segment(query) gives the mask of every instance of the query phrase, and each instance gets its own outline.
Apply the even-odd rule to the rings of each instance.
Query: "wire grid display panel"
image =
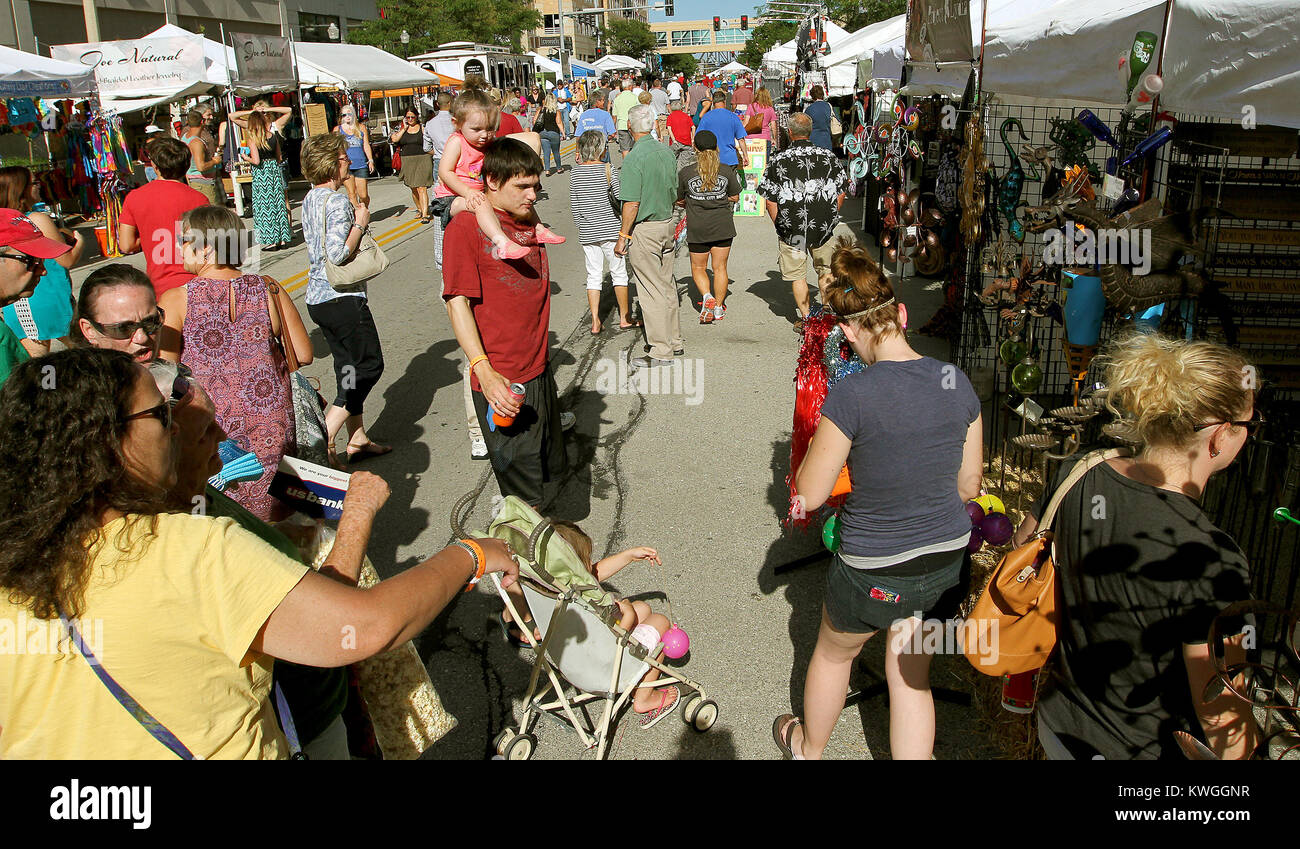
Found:
[[[1000,180],[1012,166],[1012,159],[1000,137],[1002,123],[1011,117],[1019,121],[1029,140],[1023,140],[1013,124],[1007,128],[1007,140],[1018,155],[1022,144],[1047,147],[1055,155],[1055,146],[1050,138],[1053,118],[1069,121],[1083,108],[1088,108],[1110,127],[1118,127],[1121,109],[1095,106],[1047,106],[1000,101],[994,93],[986,102],[984,152]],[[983,270],[981,256],[984,246],[997,243],[998,235],[986,233],[982,244],[971,250],[968,259],[968,285],[965,299],[962,336],[958,348],[958,364],[969,371],[992,367],[997,380],[995,391],[1000,395],[1011,391],[1008,369],[997,361],[997,346],[1007,333],[998,313],[1002,307],[988,307],[974,296],[993,283],[997,272]],[[1042,384],[1034,397],[1063,400],[1072,394],[1073,386],[1062,348],[1064,326],[1049,318],[1031,318],[1026,331],[1026,341],[1033,337],[1039,350],[1038,363],[1043,373]],[[1007,232],[1009,221],[995,210],[1003,240],[1035,264],[1040,260],[1046,243],[1046,234],[1026,234],[1023,244],[1017,244]],[[1030,168],[1022,161],[1026,175],[1020,200],[1032,207],[1043,202],[1043,180],[1029,179]],[[1103,172],[1106,158],[1116,152],[1099,140],[1087,154]],[[1117,326],[1112,311],[1108,310],[1100,340],[1103,344]],[[997,207],[996,184],[990,196],[991,205]],[[1098,207],[1109,209],[1109,202],[1099,196]],[[1043,168],[1038,167],[1038,177],[1046,178]]]

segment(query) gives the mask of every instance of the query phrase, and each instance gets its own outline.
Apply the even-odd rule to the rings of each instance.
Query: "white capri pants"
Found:
[[[586,287],[588,290],[601,291],[605,265],[608,263],[614,286],[628,287],[627,267],[625,258],[616,256],[614,252],[616,241],[607,241],[602,243],[583,245],[583,249],[587,275]]]

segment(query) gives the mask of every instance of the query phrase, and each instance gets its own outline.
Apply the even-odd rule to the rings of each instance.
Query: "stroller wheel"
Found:
[[[505,728],[497,734],[493,741],[493,751],[499,755],[504,755],[505,751],[506,745],[512,735],[509,728]]]
[[[697,693],[691,696],[686,702],[683,709],[683,720],[695,730],[702,733],[708,731],[715,723],[719,713],[718,705],[711,700],[705,700]]]
[[[536,747],[537,739],[533,734],[524,734],[513,737],[505,746],[504,756],[506,760],[526,760],[530,759]]]

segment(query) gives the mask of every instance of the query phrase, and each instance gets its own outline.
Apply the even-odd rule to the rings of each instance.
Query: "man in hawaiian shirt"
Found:
[[[801,332],[803,318],[808,315],[811,305],[807,274],[808,258],[810,254],[818,278],[827,272],[834,249],[832,237],[849,184],[849,177],[843,165],[831,151],[813,145],[809,140],[813,124],[806,114],[796,113],[789,118],[790,147],[773,156],[756,191],[766,200],[766,211],[774,222],[778,238],[780,270],[784,279],[791,283],[797,312],[795,330]]]

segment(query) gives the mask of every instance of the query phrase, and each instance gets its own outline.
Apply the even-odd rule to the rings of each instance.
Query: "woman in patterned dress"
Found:
[[[287,121],[288,113],[272,120],[266,112],[254,110],[247,117],[246,148],[241,148],[240,159],[252,164],[252,194],[255,228],[259,243],[269,250],[278,250],[289,245],[292,238],[292,228],[286,201],[286,183],[280,162],[282,138],[273,128],[283,119]]]
[[[186,270],[196,275],[188,284],[165,292],[158,303],[165,313],[161,358],[185,363],[213,398],[217,420],[231,440],[256,454],[265,471],[259,479],[240,484],[231,496],[264,521],[277,521],[291,512],[267,491],[281,458],[296,451],[294,415],[288,368],[279,340],[283,336],[292,346],[300,364],[307,365],[314,359],[310,339],[291,297],[272,279],[240,271],[245,230],[234,211],[210,205],[188,211],[182,219],[181,249]]]

